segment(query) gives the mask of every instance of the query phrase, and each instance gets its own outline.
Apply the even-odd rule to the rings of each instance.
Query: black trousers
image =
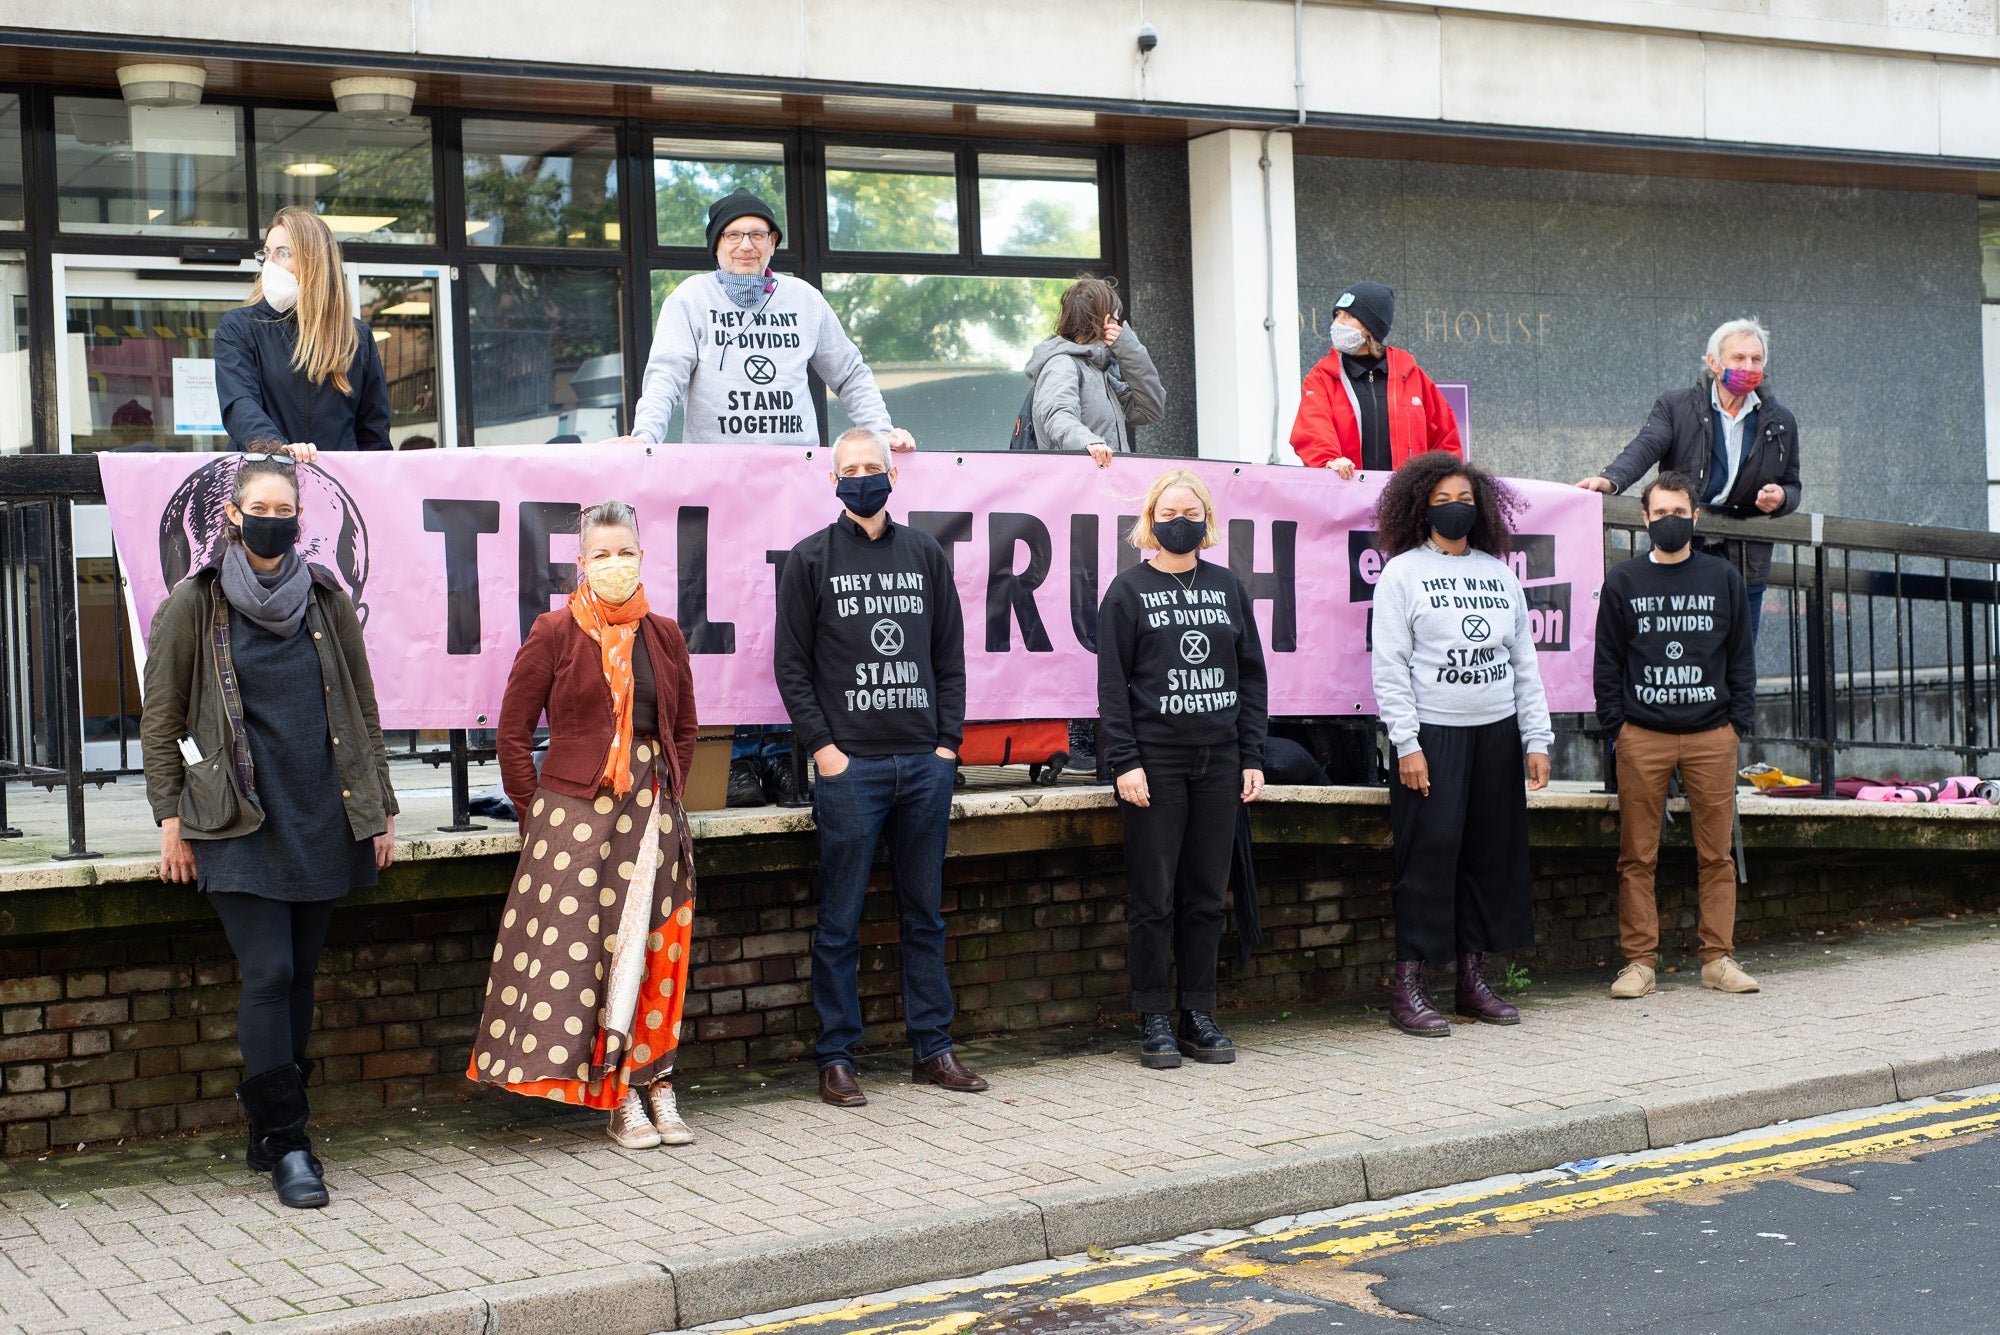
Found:
[[[1418,741],[1429,768],[1430,792],[1428,798],[1391,777],[1390,817],[1394,847],[1395,880],[1393,890],[1397,961],[1445,961],[1460,953],[1510,952],[1531,947],[1534,935],[1523,752],[1517,721],[1513,717],[1474,728],[1421,724]]]
[[[254,1077],[305,1058],[314,1012],[314,980],[336,901],[286,902],[248,894],[211,892],[209,896],[240,966],[242,985],[238,1016],[238,1037],[247,1077]]]
[[[1128,891],[1128,961],[1132,1007],[1142,1013],[1174,1010],[1173,967],[1178,964],[1179,1008],[1212,1012],[1216,1005],[1217,957],[1224,924],[1223,903],[1227,892],[1242,780],[1237,748],[1233,746],[1141,750],[1151,805],[1142,808],[1120,800]]]

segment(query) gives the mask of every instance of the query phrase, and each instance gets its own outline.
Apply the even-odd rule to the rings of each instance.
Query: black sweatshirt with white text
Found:
[[[1753,722],[1756,670],[1745,583],[1732,564],[1721,558],[1696,552],[1680,563],[1658,563],[1647,554],[1620,563],[1607,574],[1602,590],[1597,626],[1594,683],[1599,726],[1614,731],[1626,720],[1651,731],[1683,735],[1712,730],[1729,723],[1746,736]]]
[[[1260,639],[1245,586],[1226,566],[1204,561],[1178,578],[1143,562],[1119,574],[1106,593],[1098,615],[1099,755],[1117,775],[1142,767],[1143,749],[1237,745],[1242,769],[1263,769],[1267,725],[1267,679]]]
[[[831,742],[849,755],[884,756],[960,747],[967,689],[961,609],[949,562],[938,542],[924,531],[890,522],[880,539],[871,539],[851,517],[845,515],[799,542],[788,555],[778,593],[774,667],[777,684],[794,727],[809,754]]]

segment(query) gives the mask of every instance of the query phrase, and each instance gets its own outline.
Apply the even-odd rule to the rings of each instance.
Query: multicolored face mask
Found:
[[[1744,395],[1757,388],[1764,380],[1764,373],[1760,370],[1731,367],[1721,373],[1720,382],[1724,390],[1733,395]]]
[[[640,581],[640,561],[638,557],[608,556],[590,564],[586,572],[586,578],[593,593],[605,603],[616,605],[625,603],[638,588]]]

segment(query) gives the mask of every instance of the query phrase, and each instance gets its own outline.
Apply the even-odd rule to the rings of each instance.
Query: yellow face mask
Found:
[[[604,602],[615,605],[625,603],[638,588],[640,581],[640,559],[635,556],[607,556],[591,564],[586,571],[587,582],[595,595]]]

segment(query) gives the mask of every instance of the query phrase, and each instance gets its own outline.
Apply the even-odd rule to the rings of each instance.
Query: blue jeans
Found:
[[[1768,584],[1746,586],[1749,613],[1748,620],[1751,641],[1755,644],[1760,626],[1764,596],[1768,588]]]
[[[899,952],[906,1032],[916,1061],[927,1061],[951,1050],[954,1004],[944,962],[945,926],[941,911],[942,877],[955,770],[955,762],[928,752],[881,757],[851,757],[847,768],[833,777],[819,776],[813,787],[813,809],[820,851],[818,916],[812,946],[811,992],[820,1027],[814,1055],[819,1068],[852,1064],[852,1048],[862,1035],[863,1021],[858,983],[859,928],[877,845],[886,832],[901,927]]]
[[[732,760],[749,758],[760,761],[772,761],[787,757],[791,748],[793,729],[788,725],[738,725],[735,730],[732,746]]]

